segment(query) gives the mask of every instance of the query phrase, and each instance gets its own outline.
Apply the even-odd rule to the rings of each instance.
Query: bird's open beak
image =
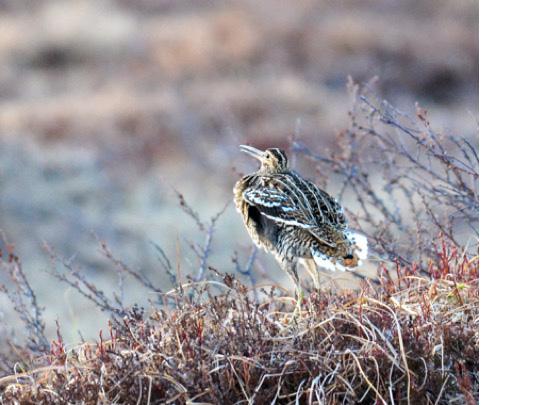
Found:
[[[262,151],[258,149],[248,145],[240,145],[240,150],[245,153],[261,161],[263,159],[264,151]]]

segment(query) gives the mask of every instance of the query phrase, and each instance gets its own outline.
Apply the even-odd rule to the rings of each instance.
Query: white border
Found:
[[[545,131],[542,121],[545,115],[544,66],[545,12],[541,2],[519,1],[483,1],[480,6],[480,96],[481,204],[480,215],[482,271],[481,280],[480,404],[523,404],[544,403],[544,374],[542,370],[545,350],[543,346],[545,289],[545,241],[544,234],[545,198]]]

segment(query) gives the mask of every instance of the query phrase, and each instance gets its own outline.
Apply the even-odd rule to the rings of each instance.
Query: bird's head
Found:
[[[269,148],[263,151],[253,147],[246,145],[241,145],[240,148],[242,152],[246,153],[260,161],[261,166],[259,171],[263,173],[279,173],[288,170],[288,160],[285,152],[278,148]]]

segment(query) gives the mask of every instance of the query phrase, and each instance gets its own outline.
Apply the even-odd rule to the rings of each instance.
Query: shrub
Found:
[[[64,403],[257,403],[438,403],[478,403],[479,307],[479,263],[477,243],[470,243],[478,230],[478,154],[472,141],[432,131],[426,111],[417,106],[415,119],[351,85],[355,100],[348,129],[339,133],[333,150],[316,152],[295,138],[292,144],[292,153],[314,162],[319,182],[334,182],[339,185],[337,199],[352,198],[359,206],[359,211],[347,210],[353,226],[366,234],[379,262],[376,279],[360,277],[356,288],[345,290],[327,288],[307,294],[300,315],[294,316],[294,300],[275,287],[258,289],[254,269],[255,250],[244,267],[234,255],[235,275],[211,267],[209,259],[217,220],[225,208],[207,222],[178,194],[181,208],[204,235],[204,243],[190,245],[200,265],[186,282],[158,247],[163,269],[176,288],[164,294],[150,280],[115,257],[105,242],[100,242],[101,249],[120,275],[132,277],[156,297],[148,308],[124,306],[119,294],[107,295],[69,262],[58,257],[50,247],[45,250],[65,269],[51,274],[112,315],[107,329],[99,331],[97,342],[85,341],[70,349],[63,340],[59,324],[55,340],[48,342],[40,306],[13,247],[5,240],[5,251],[0,254],[0,267],[12,280],[13,288],[1,287],[26,327],[27,339],[23,345],[6,338],[11,348],[0,357],[4,377],[0,377],[1,401],[19,403],[51,402]],[[238,279],[242,276],[251,281],[246,285]]]
[[[414,267],[398,267],[399,276],[392,279],[384,269],[376,283],[361,281],[359,290],[313,292],[307,296],[300,317],[292,318],[293,307],[272,289],[262,301],[254,301],[247,287],[228,274],[206,282],[184,284],[164,298],[176,304],[155,307],[147,317],[137,308],[132,309],[118,324],[100,332],[98,343],[86,342],[70,350],[65,349],[61,338],[52,343],[50,353],[34,359],[32,368],[1,379],[3,401],[91,403],[98,399],[101,403],[142,403],[150,400],[154,403],[233,403],[241,401],[251,403],[294,402],[347,403],[476,403],[478,396],[478,258],[463,254],[443,240],[439,242],[437,260],[428,262],[431,278],[419,276]],[[223,292],[212,292],[217,287]]]

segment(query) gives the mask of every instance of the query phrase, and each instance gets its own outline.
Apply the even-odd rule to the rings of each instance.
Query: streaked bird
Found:
[[[301,261],[310,274],[316,287],[319,288],[319,276],[316,265],[331,270],[346,270],[358,266],[367,256],[367,238],[349,228],[343,209],[335,199],[310,181],[303,178],[296,172],[289,169],[287,155],[279,148],[270,148],[263,151],[247,145],[241,145],[240,149],[260,162],[260,168],[255,172],[240,179],[234,187],[234,199],[237,210],[242,215],[245,226],[254,243],[273,255],[294,282],[298,294],[297,305],[300,306],[303,294],[297,270],[297,263]]]

